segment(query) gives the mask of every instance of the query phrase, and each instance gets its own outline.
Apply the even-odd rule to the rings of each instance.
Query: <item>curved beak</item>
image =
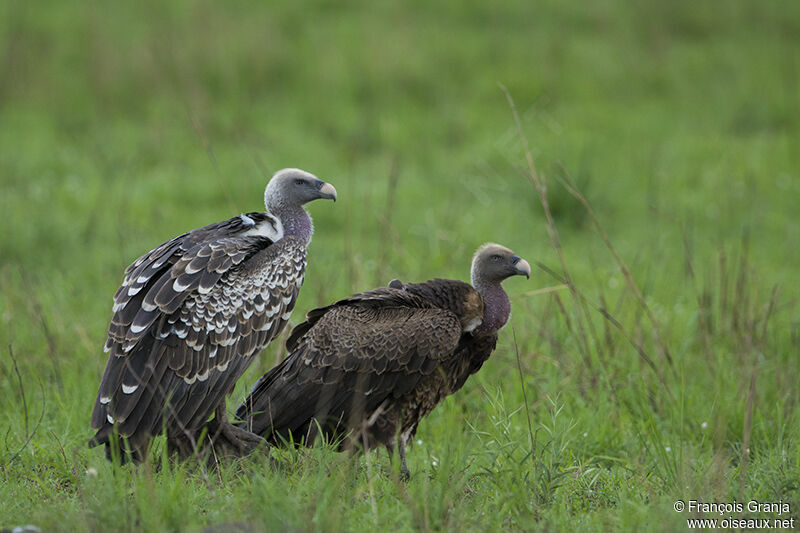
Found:
[[[337,192],[334,186],[329,183],[325,182],[321,182],[321,185],[319,189],[320,194],[320,198],[331,199],[335,202],[337,198]]]
[[[517,256],[513,256],[512,260],[514,265],[515,271],[517,275],[524,275],[529,280],[531,273],[531,267],[527,261]]]

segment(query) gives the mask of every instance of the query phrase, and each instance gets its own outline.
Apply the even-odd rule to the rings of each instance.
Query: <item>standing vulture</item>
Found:
[[[335,187],[300,169],[285,169],[276,173],[265,188],[266,213],[249,213],[191,231],[173,239],[144,254],[126,269],[124,281],[114,296],[113,314],[105,347],[109,357],[94,406],[91,425],[97,432],[90,442],[92,446],[104,444],[109,459],[119,450],[123,459],[141,460],[152,437],[165,429],[170,447],[185,456],[196,449],[196,439],[213,411],[215,417],[207,426],[215,441],[237,453],[248,451],[262,439],[227,422],[224,399],[258,352],[280,333],[290,316],[304,278],[307,250],[313,231],[312,221],[303,205],[320,198],[337,200]]]
[[[406,443],[415,433],[419,422],[445,397],[461,388],[469,376],[479,370],[495,348],[498,330],[505,325],[510,315],[510,301],[500,283],[512,275],[530,276],[530,265],[504,246],[486,243],[473,257],[471,273],[472,286],[461,281],[437,279],[420,284],[403,284],[395,279],[388,287],[361,293],[308,313],[307,319],[293,330],[287,342],[288,357],[257,381],[249,396],[236,412],[242,426],[276,444],[287,441],[310,445],[320,433],[328,440],[341,439],[341,448],[364,444],[366,448],[385,445],[391,454],[398,445],[403,477],[409,476],[405,458]]]

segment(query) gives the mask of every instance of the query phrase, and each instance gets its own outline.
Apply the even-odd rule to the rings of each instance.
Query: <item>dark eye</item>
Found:
[[[491,256],[491,260],[497,262],[501,260],[501,256],[496,254]]]
[[[299,178],[295,180],[295,184],[298,185],[303,185],[305,184],[305,180],[301,179],[303,178]]]

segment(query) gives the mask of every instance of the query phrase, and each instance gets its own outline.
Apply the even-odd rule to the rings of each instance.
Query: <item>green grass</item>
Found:
[[[0,399],[0,527],[32,523],[46,530],[193,531],[214,524],[247,523],[254,530],[681,530],[689,513],[675,513],[674,500],[790,502],[793,516],[800,516],[800,360],[800,218],[800,4],[794,1],[713,3],[603,0],[579,7],[561,2],[443,2],[252,5],[244,2],[38,3],[13,1],[0,4]],[[516,102],[538,171],[547,179],[547,196],[575,292],[526,293],[562,282],[539,268],[531,280],[507,281],[514,312],[489,363],[422,423],[409,457],[412,481],[400,484],[384,452],[352,458],[324,448],[276,452],[279,469],[256,456],[214,471],[162,460],[159,443],[152,463],[136,469],[110,466],[99,449],[88,449],[90,411],[106,359],[102,350],[114,290],[134,257],[182,231],[262,207],[263,188],[272,171],[298,165],[337,185],[340,202],[311,206],[316,228],[305,285],[292,322],[314,307],[398,277],[409,282],[436,277],[467,278],[471,254],[483,241],[497,241],[564,277],[537,192],[528,179],[522,143],[499,82],[506,86]],[[644,296],[661,337],[581,204],[560,182],[576,181]],[[282,355],[277,342],[260,355],[228,404],[235,407],[249,385]],[[596,309],[606,308],[621,330]]]

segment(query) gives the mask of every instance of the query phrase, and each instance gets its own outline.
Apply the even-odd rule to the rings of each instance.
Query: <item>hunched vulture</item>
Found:
[[[340,448],[386,446],[390,454],[398,447],[403,477],[409,477],[405,456],[406,443],[414,436],[418,424],[444,397],[459,390],[470,375],[478,371],[495,348],[498,330],[505,325],[510,315],[510,300],[500,283],[512,275],[530,276],[530,265],[506,247],[490,243],[481,247],[472,259],[471,285],[460,281],[437,279],[417,284],[404,284],[395,279],[386,287],[360,293],[308,313],[305,321],[294,328],[287,342],[288,357],[259,379],[236,414],[241,427],[260,435],[273,445],[289,442],[310,445],[321,435],[328,440],[340,442]]]

